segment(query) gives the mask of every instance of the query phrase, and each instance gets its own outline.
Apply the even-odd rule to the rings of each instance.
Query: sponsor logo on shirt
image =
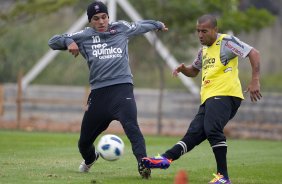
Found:
[[[92,50],[92,55],[99,58],[100,59],[104,59],[117,58],[122,57],[122,52],[123,52],[121,48],[112,47],[108,47],[108,44],[104,43],[100,44],[101,40],[99,36],[93,36],[93,43],[95,43],[91,46],[93,51]]]
[[[243,49],[244,49],[244,45],[240,44],[238,40],[236,39],[234,38],[236,37],[231,36],[231,38],[224,38],[222,39],[228,41],[226,42],[231,41],[233,43],[234,43]]]
[[[125,21],[121,21],[122,23],[130,29],[136,29],[136,24],[134,23],[131,24]]]
[[[213,68],[215,63],[215,58],[206,57],[208,56],[206,55],[204,56],[203,57],[203,67],[204,69]]]
[[[115,29],[111,29],[108,31],[112,34],[115,34],[117,31]]]
[[[203,80],[202,87],[207,87],[211,82],[211,80]]]
[[[243,57],[243,53],[231,44],[230,44],[228,40],[225,45],[225,46],[231,50],[231,51],[240,56]]]

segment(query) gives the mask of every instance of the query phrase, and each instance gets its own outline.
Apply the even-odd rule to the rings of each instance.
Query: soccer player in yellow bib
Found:
[[[199,40],[202,45],[193,63],[187,66],[182,63],[172,72],[175,77],[180,72],[189,77],[196,77],[202,70],[201,99],[201,104],[198,112],[192,121],[184,137],[171,148],[161,155],[154,157],[146,157],[141,160],[147,168],[158,168],[165,169],[169,167],[172,161],[179,159],[179,157],[188,152],[207,139],[213,151],[217,165],[217,174],[214,174],[214,178],[208,183],[213,184],[231,184],[228,174],[227,165],[227,147],[226,138],[223,130],[229,120],[234,117],[241,103],[243,96],[241,85],[238,75],[238,56],[245,58],[248,57],[252,68],[252,78],[245,92],[249,92],[251,101],[255,102],[262,98],[260,91],[260,53],[254,48],[235,37],[230,35],[218,33],[217,22],[216,18],[212,15],[207,14],[198,18],[196,28]]]

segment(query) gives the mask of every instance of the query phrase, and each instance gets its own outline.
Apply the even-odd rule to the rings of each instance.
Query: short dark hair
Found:
[[[210,21],[212,27],[217,27],[217,21],[216,17],[210,14],[204,14],[206,15],[202,15],[202,16],[198,18],[197,23],[201,23],[200,24],[205,22]]]

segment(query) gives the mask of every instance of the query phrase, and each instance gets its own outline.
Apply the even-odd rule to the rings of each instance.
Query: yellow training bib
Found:
[[[227,65],[223,65],[220,59],[220,51],[222,40],[225,36],[223,33],[210,47],[204,46],[202,52],[202,74],[201,97],[201,101],[202,105],[208,98],[215,96],[231,96],[238,97],[244,99],[242,92],[241,84],[238,75],[238,57],[231,59]]]

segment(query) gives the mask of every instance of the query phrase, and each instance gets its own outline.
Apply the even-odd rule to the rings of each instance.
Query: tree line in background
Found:
[[[53,34],[62,33],[84,12],[87,6],[92,1],[66,0],[62,0],[58,1],[54,0],[28,0],[24,1],[5,1],[6,6],[2,6],[0,24],[0,83],[15,82],[20,70],[24,73],[28,71],[48,49],[47,41]],[[140,13],[144,19],[154,19],[162,21],[166,23],[170,30],[168,33],[159,35],[163,41],[179,61],[184,61],[191,60],[191,56],[188,50],[194,48],[198,42],[194,34],[196,19],[201,15],[207,13],[212,13],[218,17],[220,32],[232,31],[236,34],[242,32],[248,32],[254,30],[259,30],[272,24],[275,20],[276,13],[275,5],[275,1],[267,0],[248,0],[244,1],[236,0],[199,0],[195,1],[179,0],[175,1],[167,0],[129,0],[133,6]],[[57,57],[38,78],[35,82],[39,83],[84,85],[88,83],[85,73],[87,71],[87,67],[85,63],[76,61],[69,65],[74,59],[66,54]],[[133,38],[135,39],[130,46],[130,55],[132,63],[132,67],[136,83],[143,87],[150,87],[153,83],[149,81],[158,77],[158,68],[161,59],[156,54],[153,48],[149,49],[143,38]],[[117,17],[120,19],[130,20],[123,11],[119,7]],[[144,75],[144,70],[152,69],[152,74]],[[172,86],[181,86],[174,81],[170,82]],[[148,54],[148,58],[144,58],[144,53]],[[151,60],[156,60],[153,64]],[[264,3],[262,7],[260,3]]]

